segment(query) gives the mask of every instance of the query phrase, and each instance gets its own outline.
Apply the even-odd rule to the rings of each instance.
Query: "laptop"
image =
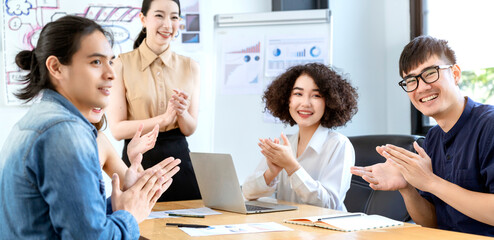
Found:
[[[230,154],[210,153],[203,153],[191,152],[190,155],[193,167],[204,205],[210,208],[246,214],[260,213],[282,211],[295,210],[298,208],[293,206],[257,201],[244,201],[231,155]]]

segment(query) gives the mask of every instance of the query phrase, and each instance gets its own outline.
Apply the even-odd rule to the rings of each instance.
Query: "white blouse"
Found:
[[[276,190],[276,199],[313,205],[327,208],[346,211],[343,201],[350,186],[351,178],[350,167],[355,165],[355,156],[354,149],[348,138],[341,134],[324,127],[320,125],[313,135],[304,152],[296,159],[299,163],[301,167],[289,177],[284,169],[283,169],[270,185],[266,184],[263,174],[268,168],[265,158],[260,163],[254,173],[247,178],[242,187],[243,193],[246,199],[250,200],[262,197],[271,196]],[[296,157],[299,134],[298,132],[288,138],[293,150],[293,155]]]

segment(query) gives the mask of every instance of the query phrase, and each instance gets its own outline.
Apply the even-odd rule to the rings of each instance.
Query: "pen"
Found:
[[[319,218],[318,221],[324,220],[327,219],[341,218],[346,217],[359,216],[363,215],[360,213],[352,213],[354,214],[338,215],[334,216],[330,216],[322,218]]]
[[[185,217],[202,218],[206,217],[203,215],[187,214],[170,213],[169,213],[168,216],[172,216]]]
[[[166,223],[166,226],[176,226],[180,228],[180,227],[197,228],[207,228],[210,226],[204,225],[191,224],[175,223]]]

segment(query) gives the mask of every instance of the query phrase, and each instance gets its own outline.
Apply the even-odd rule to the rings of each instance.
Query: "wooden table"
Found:
[[[269,213],[247,215],[216,210],[222,213],[221,215],[213,215],[202,218],[170,218],[145,220],[139,225],[141,236],[150,239],[193,239],[189,235],[176,227],[167,227],[166,222],[176,222],[192,224],[213,225],[220,225],[267,222],[276,222],[295,230],[286,232],[276,232],[244,234],[221,235],[201,237],[194,237],[197,239],[213,239],[217,240],[224,239],[277,239],[281,240],[290,239],[302,239],[306,240],[313,239],[346,239],[363,239],[396,240],[417,239],[421,240],[432,239],[463,239],[467,240],[482,239],[492,239],[487,237],[476,235],[441,230],[423,227],[412,224],[407,224],[403,227],[353,232],[340,232],[321,228],[282,223],[284,219],[302,217],[331,214],[338,211],[302,204],[285,203],[288,204],[298,206],[298,210],[292,211]],[[161,203],[157,203],[152,211],[158,211],[195,208],[204,207],[201,200],[192,200],[190,201],[181,201]]]

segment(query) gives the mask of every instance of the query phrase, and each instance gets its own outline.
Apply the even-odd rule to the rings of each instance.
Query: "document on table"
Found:
[[[184,232],[193,237],[200,236],[223,235],[232,234],[257,233],[263,232],[286,231],[293,231],[293,229],[287,227],[277,223],[273,222],[266,222],[264,223],[249,223],[245,224],[225,225],[217,225],[211,226],[207,228],[179,228]]]
[[[159,211],[151,212],[147,219],[164,218],[176,218],[176,216],[170,216],[167,214],[178,214],[199,215],[205,215],[203,216],[210,215],[218,215],[222,213],[218,212],[206,207],[201,207],[203,208],[187,209],[170,210],[164,211]]]

